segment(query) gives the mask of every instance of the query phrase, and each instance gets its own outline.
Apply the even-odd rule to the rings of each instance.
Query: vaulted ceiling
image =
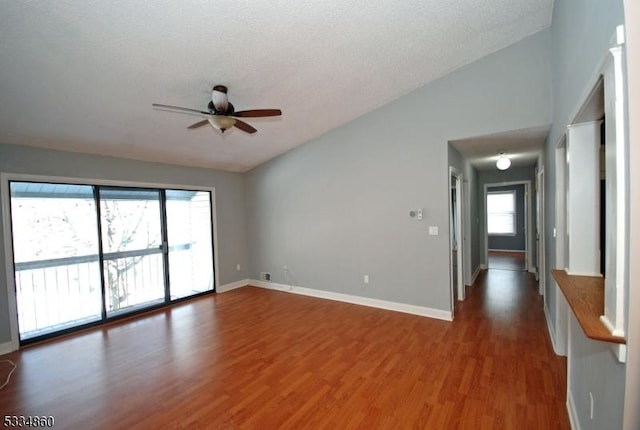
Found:
[[[260,1],[184,0],[58,0],[49,2],[9,1],[0,2],[0,142],[36,146],[243,172],[381,106],[483,56],[510,45],[550,25],[554,0],[370,0],[297,2],[281,0]],[[213,84],[225,84],[236,110],[260,108],[281,108],[282,117],[245,120],[259,130],[251,136],[235,128],[224,134],[208,126],[186,130],[198,117],[151,109],[154,102],[205,110]]]

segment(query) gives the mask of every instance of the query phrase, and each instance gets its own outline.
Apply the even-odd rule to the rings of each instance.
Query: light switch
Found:
[[[436,236],[440,233],[439,232],[438,226],[429,226],[429,235]]]

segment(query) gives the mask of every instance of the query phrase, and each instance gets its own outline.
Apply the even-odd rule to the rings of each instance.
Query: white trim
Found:
[[[451,313],[453,317],[455,307],[454,296],[454,288],[456,293],[458,301],[465,301],[464,263],[464,239],[463,220],[465,208],[463,206],[463,174],[456,168],[450,165],[448,178],[449,204],[449,242],[450,246],[449,253],[451,296]],[[454,244],[452,241],[453,231],[457,240],[454,248],[458,250],[456,263],[457,271],[455,278],[457,281],[457,285],[453,285],[454,274],[453,273],[453,254]],[[455,187],[456,191],[455,210],[456,215],[455,225],[452,225],[451,220],[454,211],[452,199],[453,195],[451,188],[451,179],[455,177]]]
[[[525,253],[526,255],[526,250],[519,250],[501,249],[496,249],[490,248],[492,249],[488,249],[488,251],[500,252],[519,253]]]
[[[625,337],[624,336],[624,331],[620,330],[617,330],[607,317],[604,315],[600,315],[600,320],[605,326],[611,334],[613,336]]]
[[[242,280],[241,280],[222,285],[216,289],[217,294],[218,293],[223,293],[236,289],[244,287],[250,284],[250,283],[249,279],[244,279]]]
[[[486,213],[487,217],[487,235],[493,237],[493,236],[500,237],[517,237],[517,196],[516,189],[510,189],[508,190],[488,191],[486,196],[486,200],[487,204],[485,208]],[[504,212],[501,214],[510,214],[513,224],[513,228],[511,232],[498,233],[492,232],[488,232],[488,218],[489,213],[488,208],[488,197],[493,195],[510,195],[513,206],[513,210],[510,212]]]
[[[612,351],[620,363],[626,363],[627,361],[627,348],[626,344],[620,344],[610,343],[610,347]]]
[[[432,318],[449,321],[453,320],[451,312],[437,309],[370,298],[308,288],[251,279],[249,285],[267,289],[297,294],[307,296],[349,303],[365,306],[400,312]]]
[[[483,239],[484,261],[488,266],[488,240],[489,236],[488,231],[487,200],[488,188],[510,186],[524,184],[525,222],[525,251],[526,265],[525,269],[530,272],[534,269],[532,258],[533,254],[533,225],[532,220],[533,216],[532,211],[532,187],[531,180],[524,179],[518,180],[484,184],[483,201],[484,232]]]
[[[535,272],[538,283],[539,295],[546,296],[546,218],[546,200],[545,181],[544,166],[536,172],[535,192],[536,204],[536,224],[535,228],[536,232],[536,259]],[[540,167],[541,160],[538,162]]]
[[[626,344],[609,343],[610,346],[614,354],[620,363],[626,363],[626,357],[627,353]],[[605,326],[613,336],[625,337],[625,332],[621,330],[616,330],[614,326],[607,316],[601,314],[600,320]]]
[[[556,335],[553,323],[552,323],[550,314],[547,305],[546,301],[543,301],[543,307],[548,331],[550,338],[551,343],[555,354],[558,355],[562,355],[558,350],[556,344]]]
[[[574,276],[578,276],[597,277],[603,277],[601,273],[585,272],[575,271],[571,271],[567,269],[565,269],[565,270],[568,275]]]
[[[0,199],[2,210],[3,241],[5,257],[5,269],[11,337],[11,342],[15,350],[19,350],[19,336],[17,307],[15,293],[15,279],[13,270],[14,264],[13,259],[11,229],[11,220],[9,208],[10,204],[9,195],[9,181],[23,181],[108,186],[135,187],[145,188],[206,191],[211,192],[213,235],[214,278],[216,290],[218,289],[219,279],[218,242],[216,197],[215,186],[182,185],[159,183],[101,179],[97,178],[66,177],[49,175],[40,175],[13,173],[0,172]]]
[[[2,355],[10,353],[17,350],[19,348],[15,346],[14,346],[13,342],[6,342],[0,344],[0,355]]]
[[[475,284],[476,280],[478,276],[484,268],[483,265],[479,265],[476,269],[472,276],[472,280],[471,285]]]
[[[567,401],[566,405],[571,429],[574,430],[581,430],[580,423],[579,425],[578,415],[574,400],[571,391],[568,391]]]

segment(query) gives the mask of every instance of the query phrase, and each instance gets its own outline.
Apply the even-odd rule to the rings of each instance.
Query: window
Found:
[[[489,235],[516,235],[516,217],[515,190],[511,191],[491,192],[487,193],[487,231]]]
[[[212,193],[208,191],[37,182],[9,181],[11,225],[19,336],[22,343],[106,321],[110,319],[214,290],[214,277],[212,218]]]

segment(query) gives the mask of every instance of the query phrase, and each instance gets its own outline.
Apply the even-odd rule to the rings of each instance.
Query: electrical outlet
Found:
[[[364,276],[363,280],[365,284],[368,284],[369,282],[369,275],[364,275]]]
[[[239,271],[241,270],[241,265],[239,264],[236,265],[236,270]]]
[[[592,392],[589,392],[590,406],[590,420],[593,420],[594,412],[594,401],[593,397]]]
[[[288,267],[285,265],[283,269],[284,271],[284,273],[288,273]]]

